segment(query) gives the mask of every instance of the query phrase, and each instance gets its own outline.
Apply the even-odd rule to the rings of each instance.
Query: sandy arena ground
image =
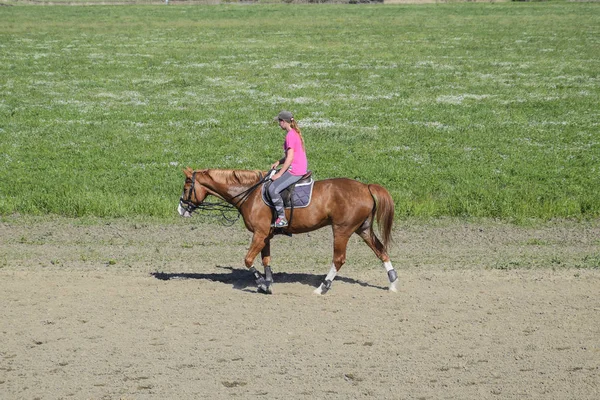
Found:
[[[331,254],[330,229],[291,238],[277,237],[273,242],[274,295],[259,295],[242,262],[251,235],[239,226],[227,228],[193,219],[164,225],[149,222],[11,218],[0,221],[0,399],[218,399],[239,398],[302,399],[600,399],[600,223],[563,222],[525,228],[496,223],[438,221],[426,224],[402,223],[396,228],[392,259],[401,280],[398,293],[388,293],[386,272],[358,236],[349,243],[348,260],[325,297],[311,293],[329,269]]]

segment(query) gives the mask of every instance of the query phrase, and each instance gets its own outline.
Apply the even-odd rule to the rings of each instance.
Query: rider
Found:
[[[271,168],[274,169],[281,165],[281,168],[271,178],[272,182],[268,190],[276,210],[278,216],[272,227],[281,228],[287,226],[288,222],[285,217],[284,206],[280,193],[290,185],[300,180],[303,175],[307,173],[307,160],[303,138],[300,130],[291,112],[287,111],[281,111],[276,118],[281,128],[287,132],[283,146],[285,154],[284,157],[272,164]]]

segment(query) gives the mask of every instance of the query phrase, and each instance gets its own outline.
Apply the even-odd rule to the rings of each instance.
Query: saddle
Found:
[[[284,203],[284,208],[302,208],[307,207],[310,203],[314,181],[312,177],[312,171],[308,171],[300,180],[283,190],[280,194]],[[270,207],[274,208],[272,200],[268,191],[269,186],[271,185],[272,181],[268,181],[263,187],[262,192],[263,201]]]
[[[302,176],[300,180],[283,190],[280,194],[284,203],[284,207],[287,209],[291,209],[289,223],[291,224],[294,208],[305,208],[310,204],[314,184],[314,180],[312,176],[312,171],[308,171],[305,175]],[[268,181],[262,188],[262,197],[265,204],[272,208],[274,217],[276,219],[275,208],[267,188],[271,185],[272,181]]]

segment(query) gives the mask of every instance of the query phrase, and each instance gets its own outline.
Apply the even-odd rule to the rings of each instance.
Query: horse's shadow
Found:
[[[226,272],[218,273],[178,273],[156,272],[150,274],[157,279],[166,281],[171,280],[181,280],[190,279],[205,280],[227,284],[231,284],[234,289],[248,291],[250,287],[256,287],[254,278],[250,272],[246,269],[241,269],[225,266],[216,266]],[[318,275],[303,273],[294,273],[278,272],[273,274],[273,278],[274,284],[281,283],[298,283],[317,288],[324,279],[326,275]],[[388,288],[369,284],[365,282],[354,279],[341,276],[337,276],[334,280],[347,283],[384,290]]]

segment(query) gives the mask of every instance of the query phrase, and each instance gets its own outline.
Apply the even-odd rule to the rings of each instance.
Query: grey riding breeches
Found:
[[[268,189],[269,194],[276,209],[278,217],[284,217],[284,204],[282,199],[280,193],[288,187],[302,178],[302,176],[293,175],[287,170],[281,177],[272,182]]]

